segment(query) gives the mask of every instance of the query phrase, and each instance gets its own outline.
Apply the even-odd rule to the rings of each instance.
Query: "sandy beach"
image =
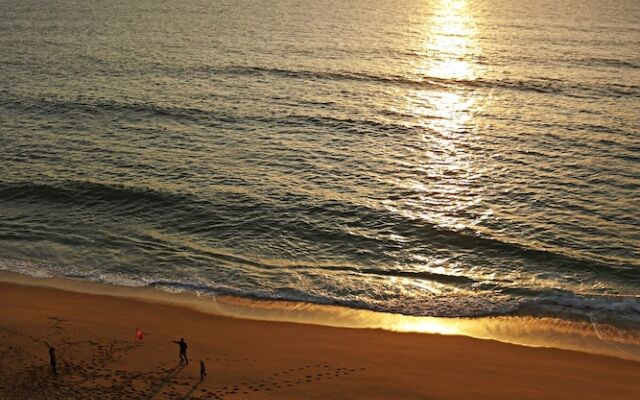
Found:
[[[640,400],[640,23],[640,1],[467,0],[331,1],[294,0],[138,1],[8,1],[0,9],[0,374],[0,400],[286,400],[290,399],[437,400]]]
[[[318,399],[637,399],[640,392],[640,363],[616,358],[563,350],[527,347],[465,337],[393,332],[369,329],[350,329],[281,322],[255,321],[217,316],[184,307],[129,298],[80,293],[12,283],[0,283],[0,399]],[[182,337],[187,341],[190,364],[179,364],[178,345],[171,342]],[[57,349],[59,376],[50,372],[47,344]],[[208,375],[202,382],[199,377],[199,360],[205,361]],[[142,343],[135,340],[134,332],[139,326],[147,333]]]

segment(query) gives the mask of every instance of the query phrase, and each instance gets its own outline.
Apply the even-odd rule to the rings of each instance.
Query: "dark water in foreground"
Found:
[[[640,326],[640,26],[640,4],[636,1],[302,1],[245,2],[232,1],[48,2],[0,0],[0,268],[36,275],[62,275],[129,285],[150,285],[176,290],[329,303],[404,314],[437,316],[540,315],[610,322],[619,326]]]

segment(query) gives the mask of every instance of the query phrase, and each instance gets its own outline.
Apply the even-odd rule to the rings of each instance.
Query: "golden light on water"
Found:
[[[413,190],[425,193],[425,202],[439,201],[438,209],[445,212],[433,213],[433,207],[424,206],[422,212],[412,213],[412,217],[422,219],[437,225],[455,229],[463,229],[467,224],[455,216],[482,200],[470,187],[480,167],[475,164],[476,157],[470,149],[470,143],[475,140],[476,125],[473,116],[480,106],[480,102],[473,91],[454,88],[453,81],[462,80],[471,81],[480,77],[482,72],[473,61],[481,53],[476,41],[476,33],[474,17],[465,0],[447,1],[443,0],[428,10],[422,27],[420,47],[423,56],[416,64],[413,73],[426,83],[423,87],[409,90],[406,95],[406,113],[413,116],[418,126],[422,126],[423,157],[424,163],[418,168],[428,173],[429,179],[414,184]],[[446,198],[436,199],[429,197],[429,193],[446,194]]]
[[[423,58],[416,66],[416,73],[428,82],[429,79],[450,80],[473,80],[479,77],[481,72],[477,66],[473,64],[472,60],[480,51],[475,39],[476,33],[473,15],[467,7],[467,0],[456,0],[452,1],[442,0],[426,19],[423,28]],[[469,122],[470,116],[469,111],[473,109],[475,101],[474,97],[447,90],[438,90],[428,87],[417,91],[411,95],[408,107],[413,115],[422,116],[429,120],[428,126],[443,134],[455,132]]]
[[[479,50],[475,38],[476,34],[474,17],[467,6],[467,0],[457,0],[451,1],[443,0],[437,5],[432,14],[425,22],[425,36],[424,51],[431,56],[418,68],[418,72],[422,73],[428,77],[444,79],[462,79],[473,80],[478,74],[477,67],[470,62],[470,58],[477,54]]]
[[[150,287],[134,288],[123,286],[104,285],[94,282],[58,278],[36,279],[12,272],[0,271],[0,281],[13,283],[54,288],[75,292],[139,299],[166,304],[180,305],[206,313],[256,320],[289,322],[349,328],[381,329],[400,332],[431,333],[445,335],[460,335],[483,339],[489,339],[518,344],[576,350],[640,360],[640,336],[638,330],[621,330],[607,324],[561,320],[553,318],[513,317],[459,318],[421,317],[353,309],[335,305],[321,305],[309,303],[274,300],[270,301],[227,296],[214,297],[190,293],[169,293]]]
[[[234,297],[222,296],[216,298],[215,306],[209,310],[218,314],[251,319],[275,321],[283,321],[339,327],[377,329],[381,329],[399,332],[410,332],[467,336],[480,339],[488,339],[517,344],[538,347],[550,347],[590,352],[640,360],[640,341],[637,335],[638,331],[627,332],[605,324],[595,324],[588,322],[574,322],[551,318],[515,317],[453,318],[410,316],[353,309],[339,306],[280,301],[260,301]]]
[[[427,18],[423,27],[423,51],[424,57],[416,67],[416,73],[426,80],[432,79],[451,80],[475,80],[481,72],[477,66],[473,64],[472,60],[480,51],[475,39],[476,33],[474,20],[472,14],[468,9],[466,0],[442,0]],[[417,101],[411,102],[409,106],[414,115],[423,115],[432,120],[430,127],[441,133],[455,132],[469,122],[470,116],[469,110],[473,108],[476,98],[451,91],[426,88],[413,94]]]

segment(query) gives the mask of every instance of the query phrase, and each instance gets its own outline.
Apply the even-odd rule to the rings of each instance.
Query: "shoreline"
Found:
[[[185,292],[174,293],[148,286],[132,287],[115,285],[69,278],[51,277],[41,278],[8,271],[0,271],[0,282],[30,287],[40,287],[83,294],[113,297],[186,308],[214,316],[261,321],[293,323],[340,328],[380,330],[398,332],[462,336],[530,347],[554,348],[615,357],[640,362],[640,330],[621,330],[604,324],[600,325],[554,318],[514,316],[474,317],[464,318],[420,317],[349,308],[337,305],[327,305],[279,300],[264,300],[227,296],[211,296]]]
[[[82,293],[47,287],[0,282],[0,334],[1,342],[0,399],[107,399],[235,399],[365,398],[510,399],[604,399],[636,399],[640,377],[640,363],[617,358],[557,349],[527,347],[454,335],[391,332],[379,329],[353,329],[285,322],[261,321],[232,318],[178,305],[111,295]],[[56,347],[59,357],[60,376],[54,378],[49,372],[45,342]],[[188,342],[191,362],[188,366],[178,364],[177,345],[170,342],[182,337]],[[198,379],[198,362],[201,358],[206,363],[208,375],[204,381]],[[139,326],[148,334],[141,344],[134,339],[134,330]]]

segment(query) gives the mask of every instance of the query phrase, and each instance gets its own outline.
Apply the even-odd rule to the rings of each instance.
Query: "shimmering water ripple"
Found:
[[[250,2],[226,1],[56,2],[2,1],[0,20],[0,269],[193,291],[329,303],[415,315],[453,316],[503,314],[555,315],[611,321],[617,324],[640,324],[640,54],[640,5],[634,1],[529,1],[526,8],[514,1],[454,1]]]

